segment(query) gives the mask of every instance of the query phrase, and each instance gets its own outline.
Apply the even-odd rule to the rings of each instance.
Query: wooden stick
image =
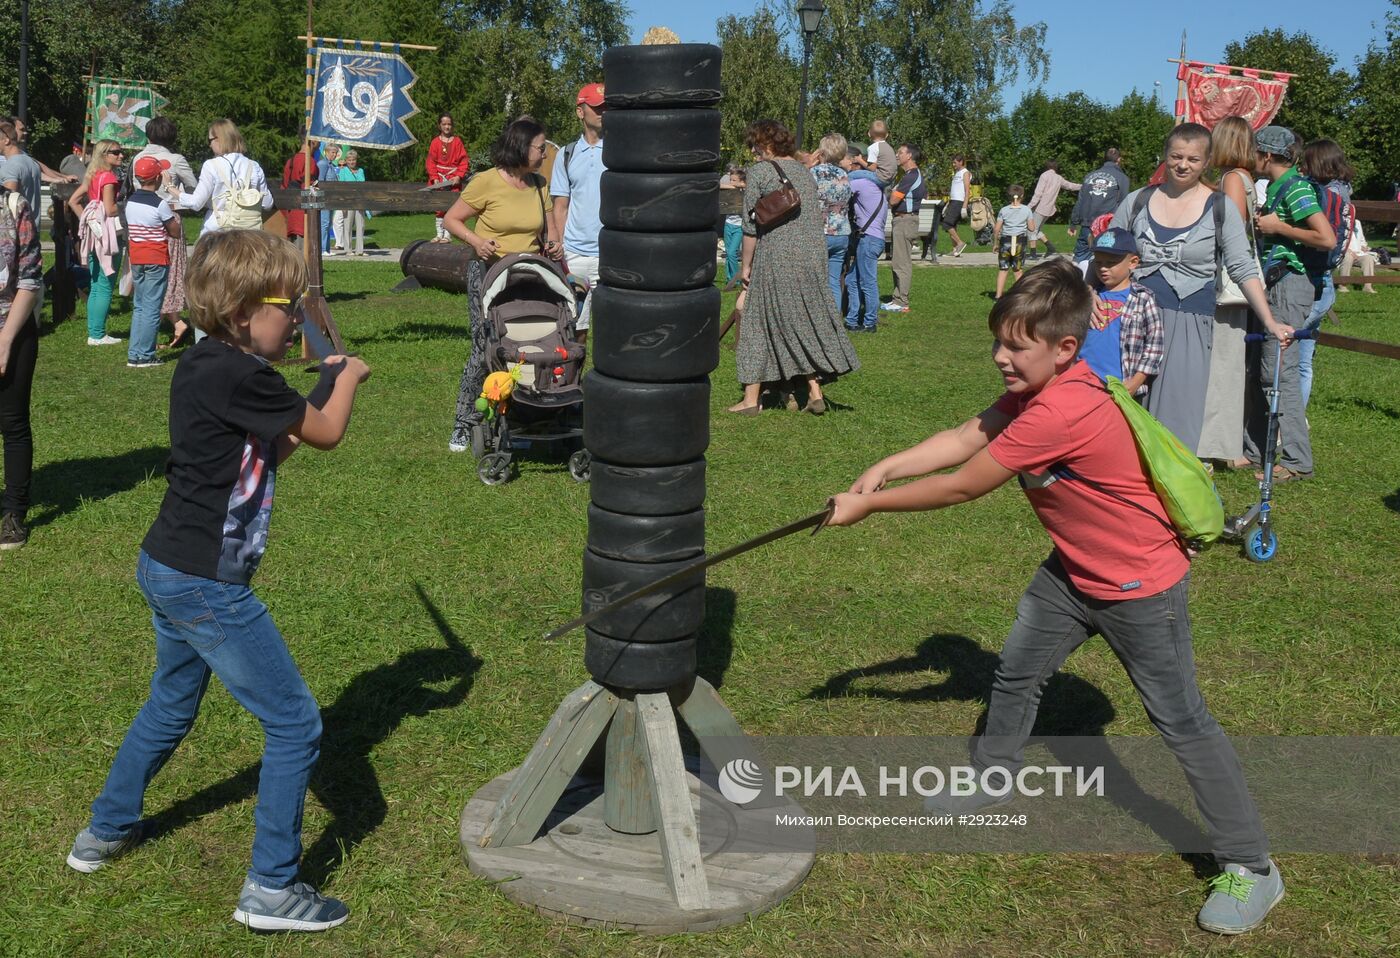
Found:
[[[1400,359],[1400,345],[1389,344],[1354,338],[1328,332],[1317,332],[1316,340],[1319,344],[1361,353],[1393,359]]]
[[[142,80],[127,78],[102,76],[91,74],[83,75],[83,79],[90,81],[94,79],[107,82],[131,85],[147,85],[151,86],[168,85],[166,81],[156,81]]]
[[[306,40],[309,45],[313,43],[344,45],[355,47],[371,48],[369,52],[386,52],[385,48],[391,48],[387,52],[392,52],[396,50],[411,50],[436,51],[439,47],[422,45],[398,43],[386,43],[378,41],[365,41],[340,38],[318,37],[311,36],[309,27],[307,36],[298,36],[297,39]]]
[[[1174,107],[1174,122],[1179,125],[1184,121],[1185,115],[1187,92],[1187,87],[1184,77],[1179,76],[1176,100]],[[1180,62],[1184,62],[1186,57],[1186,31],[1183,30],[1180,53]]]
[[[1225,64],[1206,63],[1184,59],[1184,53],[1182,58],[1168,58],[1166,62],[1180,64],[1194,64],[1204,67],[1208,67],[1218,71],[1222,70],[1230,73],[1237,71],[1243,74],[1244,70],[1251,70],[1255,68],[1237,67]],[[1255,71],[1261,74],[1268,74],[1272,77],[1290,79],[1298,75],[1281,71],[1260,69]]]

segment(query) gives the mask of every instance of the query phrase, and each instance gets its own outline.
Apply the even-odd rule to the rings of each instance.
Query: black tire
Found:
[[[472,424],[469,428],[470,447],[473,457],[479,461],[488,453],[489,444],[488,427],[484,423],[478,422]]]
[[[593,631],[623,641],[648,643],[673,641],[698,632],[703,624],[705,603],[704,575],[702,571],[689,581],[635,601],[593,621],[589,626]],[[583,586],[582,609],[587,613],[688,565],[688,561],[643,563],[619,561],[585,549],[583,561]]]
[[[675,465],[655,467],[625,466],[593,459],[590,466],[590,491],[592,504],[606,510],[637,515],[669,515],[700,508],[704,501],[706,464],[704,458]]]
[[[508,454],[498,452],[489,454],[482,458],[478,466],[478,479],[488,486],[500,485],[508,482],[511,476],[511,460]]]
[[[629,173],[608,171],[603,173],[600,183],[600,219],[605,228],[647,232],[691,232],[712,229],[719,215],[719,175],[712,173],[688,174],[666,173]]]
[[[585,650],[585,667],[595,681],[610,688],[643,691],[660,691],[690,680],[696,673],[696,640],[694,636],[668,643],[630,643],[610,638],[588,629]]]
[[[642,516],[613,512],[590,505],[588,509],[587,548],[604,557],[636,563],[681,562],[697,559],[704,554],[705,534],[705,511],[698,509],[674,515]]]
[[[622,379],[646,382],[672,382],[705,376],[717,367],[719,360],[718,328],[721,305],[721,292],[713,286],[691,291],[655,292],[621,289],[600,285],[594,289],[592,311],[599,321],[593,324],[592,347],[594,366],[599,372]]]
[[[584,396],[583,411],[585,444],[594,457],[620,465],[659,466],[688,462],[701,457],[709,443],[709,381],[705,378],[663,383],[625,381],[594,370],[587,374],[583,381]]]
[[[603,63],[606,103],[610,110],[670,106],[700,107],[717,105],[722,97],[720,48],[711,44],[618,45],[604,52]]]
[[[605,119],[603,157],[605,168],[614,171],[672,173],[713,171],[720,161],[720,114],[717,110],[673,109],[669,110],[628,110],[608,113]]]
[[[621,231],[604,228],[599,235],[599,279],[601,283],[618,288],[652,291],[692,290],[713,286],[717,265],[716,235],[713,229],[695,232],[657,233]]]

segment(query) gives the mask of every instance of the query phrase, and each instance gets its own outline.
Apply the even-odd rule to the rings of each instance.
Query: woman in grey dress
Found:
[[[858,368],[859,362],[844,329],[829,285],[823,211],[812,176],[794,156],[796,141],[784,125],[774,120],[762,120],[749,125],[745,139],[758,161],[746,170],[744,237],[740,274],[743,287],[743,323],[736,356],[738,378],[744,387],[744,399],[727,411],[744,415],[756,415],[759,411],[762,384],[799,380],[806,382],[808,412],[819,415],[826,410],[821,384]],[[776,165],[802,198],[798,214],[759,235],[752,216],[759,199],[782,186]]]
[[[1199,447],[1206,407],[1215,319],[1215,282],[1217,262],[1221,262],[1266,328],[1286,345],[1291,342],[1292,328],[1275,323],[1238,208],[1201,181],[1212,149],[1210,132],[1201,125],[1189,123],[1177,126],[1168,136],[1164,148],[1166,178],[1161,186],[1135,191],[1127,196],[1114,215],[1111,225],[1132,231],[1139,247],[1141,262],[1133,277],[1154,292],[1163,316],[1165,351],[1162,368],[1152,383],[1145,407],[1193,452]],[[1215,203],[1223,205],[1221,236],[1216,235]]]

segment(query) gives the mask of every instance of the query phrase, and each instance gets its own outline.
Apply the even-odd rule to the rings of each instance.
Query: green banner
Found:
[[[156,86],[153,82],[117,78],[93,77],[90,81],[88,95],[88,115],[86,135],[89,141],[108,139],[128,148],[139,148],[148,144],[144,126],[169,102],[156,91]]]

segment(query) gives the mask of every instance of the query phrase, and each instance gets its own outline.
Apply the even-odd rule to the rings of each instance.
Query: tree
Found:
[[[799,67],[784,47],[785,33],[774,10],[765,4],[748,17],[727,16],[716,22],[716,34],[723,53],[722,76],[724,99],[722,106],[721,150],[732,162],[747,162],[748,153],[743,134],[749,122],[770,117],[792,123],[799,93]]]
[[[1357,169],[1356,192],[1358,196],[1390,199],[1394,194],[1394,181],[1400,178],[1400,99],[1400,13],[1393,9],[1387,16],[1384,28],[1385,46],[1372,42],[1357,68],[1355,104],[1350,120],[1353,149],[1347,154]],[[1399,10],[1400,2],[1392,1]]]

